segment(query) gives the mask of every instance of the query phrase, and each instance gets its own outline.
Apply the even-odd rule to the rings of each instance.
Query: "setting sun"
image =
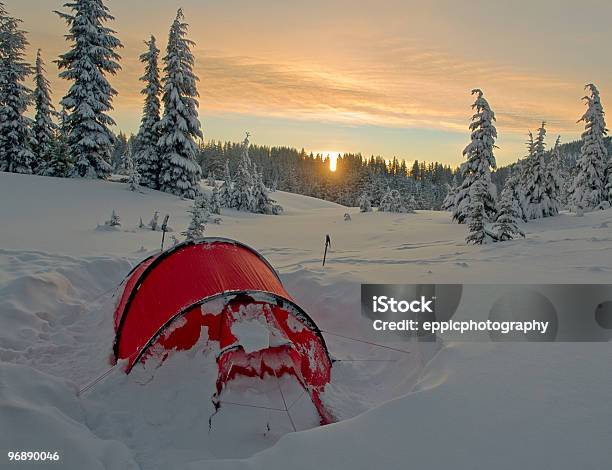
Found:
[[[324,158],[329,158],[330,163],[329,164],[329,168],[331,172],[335,172],[337,168],[337,160],[341,153],[341,152],[336,151],[327,150],[319,152],[323,157]]]

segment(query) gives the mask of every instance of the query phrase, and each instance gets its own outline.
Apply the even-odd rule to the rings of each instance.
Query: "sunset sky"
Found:
[[[123,70],[111,80],[118,92],[113,115],[121,131],[136,132],[140,118],[141,102],[139,76],[143,73],[138,58],[150,33],[156,36],[162,49],[177,8],[183,7],[190,29],[190,37],[195,41],[196,71],[200,78],[200,114],[206,139],[241,140],[245,130],[251,131],[253,143],[302,147],[309,151],[333,150],[457,164],[462,161],[461,151],[467,143],[472,87],[482,88],[498,118],[498,162],[505,164],[523,155],[527,130],[536,128],[541,120],[549,122],[549,143],[560,133],[564,142],[580,137],[581,125],[575,123],[583,113],[583,85],[593,81],[600,89],[604,106],[612,102],[612,34],[610,26],[612,2],[564,0],[514,1],[310,0],[306,2],[287,0],[108,0],[107,4],[116,20],[112,26],[125,46],[121,52]],[[65,23],[51,12],[64,2],[53,0],[3,0],[10,13],[23,19],[31,44],[30,56],[33,62],[36,48],[42,48],[57,101],[69,84],[58,79],[52,60],[67,49]]]

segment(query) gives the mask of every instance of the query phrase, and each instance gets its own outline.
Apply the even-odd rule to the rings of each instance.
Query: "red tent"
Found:
[[[219,348],[216,403],[226,383],[238,375],[254,377],[293,375],[309,394],[321,418],[321,424],[333,423],[333,417],[320,401],[320,394],[330,379],[332,363],[322,334],[312,319],[291,298],[284,288],[276,272],[267,260],[250,247],[236,241],[222,238],[206,238],[193,242],[187,242],[144,260],[128,274],[122,285],[123,289],[115,311],[115,360],[125,360],[127,374],[139,362],[144,362],[153,355],[163,361],[172,350],[186,350],[192,348],[201,338],[203,332],[208,332],[206,340]],[[253,324],[265,326],[270,334],[264,347],[254,349],[241,341],[239,332]]]

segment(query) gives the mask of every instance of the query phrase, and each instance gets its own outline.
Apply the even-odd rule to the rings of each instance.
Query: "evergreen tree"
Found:
[[[45,176],[58,177],[66,177],[72,172],[72,165],[70,159],[70,151],[67,139],[67,130],[66,126],[67,120],[67,116],[66,112],[63,108],[60,117],[60,127],[55,139],[52,143],[52,149],[51,156],[44,168],[43,173]]]
[[[451,212],[453,211],[458,187],[456,176],[454,176],[452,185],[447,185],[447,193],[444,199],[442,204],[441,209],[445,211]]]
[[[483,178],[481,179],[476,179],[470,188],[469,223],[469,233],[466,239],[466,243],[479,244],[486,244],[490,237],[487,235],[485,225],[488,216],[484,201],[490,195],[486,180]]]
[[[0,171],[4,171],[28,174],[32,172],[35,157],[30,148],[32,137],[30,132],[29,121],[24,114],[31,100],[31,91],[22,83],[28,78],[32,72],[31,66],[24,61],[24,53],[28,44],[25,31],[20,29],[21,20],[12,17],[6,12],[4,5],[0,2]]]
[[[210,209],[211,214],[221,215],[221,207],[222,207],[220,194],[219,187],[215,182],[212,188],[211,200]]]
[[[120,227],[121,225],[121,220],[115,210],[113,210],[112,213],[111,217],[109,221],[105,222],[105,225],[112,227]]]
[[[183,11],[179,9],[175,20],[170,29],[164,70],[163,91],[164,114],[159,124],[159,150],[161,166],[160,190],[188,198],[194,198],[199,192],[198,183],[201,177],[201,167],[196,161],[197,148],[194,138],[203,138],[197,111],[198,103],[196,99],[199,95],[196,86],[197,78],[193,72],[194,58],[190,49],[194,43],[186,38],[188,26],[184,21]]]
[[[283,212],[283,208],[272,199],[269,197],[269,193],[264,183],[263,176],[261,172],[257,170],[255,164],[253,167],[254,176],[253,189],[253,199],[254,201],[253,212],[262,214],[273,215],[279,215]]]
[[[229,162],[230,161],[226,160],[224,170],[224,178],[223,182],[221,186],[219,197],[220,197],[221,206],[228,208],[232,207],[232,198],[233,190],[231,176],[229,168]]]
[[[398,190],[392,190],[388,188],[380,203],[378,210],[379,212],[383,212],[402,213],[408,212],[407,208],[403,205],[401,196]]]
[[[612,205],[612,158],[609,158],[605,173],[606,173],[606,184],[604,190],[604,195],[607,199],[608,206]],[[603,207],[603,203],[599,205]]]
[[[247,131],[243,144],[242,156],[238,166],[234,185],[233,187],[231,207],[241,211],[254,212],[255,202],[253,195],[253,186],[254,186],[252,170],[252,163],[249,156],[249,134]]]
[[[203,238],[206,225],[210,214],[208,208],[208,202],[206,196],[199,193],[194,199],[193,206],[188,211],[191,215],[190,225],[188,226],[187,230],[182,233],[188,241],[191,241]]]
[[[492,230],[495,235],[497,241],[504,241],[525,236],[523,232],[518,226],[519,215],[516,209],[516,201],[514,199],[514,189],[507,183],[501,194],[501,197],[498,206],[498,212],[496,220],[493,225]]]
[[[580,120],[585,123],[585,130],[582,136],[582,145],[579,159],[577,163],[577,173],[572,190],[572,202],[575,207],[581,207],[587,210],[595,208],[607,197],[605,191],[606,185],[605,174],[608,156],[604,140],[607,132],[603,109],[600,98],[599,92],[595,85],[590,84],[585,87],[589,92],[588,96],[582,97],[588,106],[587,110]]]
[[[403,203],[404,212],[409,213],[415,213],[417,206],[416,202],[413,195],[409,194]]]
[[[118,136],[115,137],[112,148],[111,153],[111,160],[110,162],[113,172],[119,174],[127,174],[126,158],[125,158],[128,151],[128,137],[124,132],[120,131]]]
[[[62,105],[68,110],[68,143],[72,157],[75,161],[74,177],[99,178],[107,178],[113,170],[109,163],[114,137],[109,127],[116,123],[107,113],[112,110],[112,98],[117,93],[110,85],[106,75],[115,75],[120,68],[119,62],[120,56],[115,51],[122,46],[114,31],[103,24],[115,20],[102,0],[74,0],[63,5],[73,13],[56,12],[59,16],[65,20],[69,27],[67,40],[72,42],[72,47],[67,53],[63,54],[57,62],[61,71],[60,77],[72,82],[69,91],[62,101]]]
[[[364,192],[359,199],[359,201],[360,211],[363,213],[368,212],[372,212],[372,206],[369,194],[366,192]]]
[[[546,166],[545,191],[550,202],[550,206],[548,215],[551,216],[558,215],[561,205],[561,195],[563,184],[560,167],[561,163],[560,147],[560,136],[558,136],[556,140],[548,162]]]
[[[257,169],[256,165],[253,165],[253,187],[252,191],[253,195],[253,212],[265,214],[271,214],[271,204],[270,200],[268,196],[268,191],[263,181],[263,177],[261,173]]]
[[[34,145],[32,149],[36,159],[38,170],[39,168],[43,174],[52,156],[57,132],[57,127],[53,121],[53,116],[55,114],[55,109],[52,103],[50,92],[50,84],[45,75],[45,68],[40,49],[37,52],[35,71],[35,87],[33,96],[35,107],[35,116],[32,130],[33,134]]]
[[[145,97],[144,106],[139,131],[137,137],[136,160],[141,178],[141,184],[154,189],[159,189],[159,181],[161,170],[161,164],[157,146],[160,138],[159,127],[161,108],[160,98],[161,92],[161,85],[158,61],[160,51],[157,47],[155,37],[151,36],[150,40],[145,42],[148,50],[140,56],[140,60],[145,66],[145,74],[139,79],[147,85],[141,92]]]
[[[518,162],[517,165],[510,170],[510,174],[507,178],[505,184],[505,188],[508,188],[512,193],[513,208],[518,217],[524,222],[529,221],[527,214],[528,212],[526,198],[523,186],[521,183],[519,174],[521,174],[522,162]]]
[[[491,180],[491,168],[496,168],[496,161],[493,153],[497,132],[494,124],[495,116],[481,90],[473,89],[471,95],[478,95],[472,107],[476,111],[469,127],[471,131],[471,140],[462,153],[468,159],[461,167],[463,181],[461,186],[457,192],[454,204],[453,219],[463,224],[473,211],[471,205],[471,188],[477,181],[481,181],[484,192],[478,192],[482,197],[482,203],[484,207],[484,215],[485,221],[495,215],[495,188]]]
[[[131,153],[127,153],[127,168],[129,177],[128,182],[129,189],[132,191],[140,191],[140,175],[137,167],[134,163],[133,158]]]
[[[217,184],[216,183],[215,177],[212,171],[209,171],[207,181],[207,185],[211,187],[213,187]]]
[[[535,142],[530,133],[530,154],[525,164],[525,193],[527,201],[527,215],[529,219],[537,219],[558,214],[558,206],[557,202],[550,199],[550,195],[546,189],[550,189],[548,178],[549,176],[547,165],[545,159],[545,121],[538,130]]]

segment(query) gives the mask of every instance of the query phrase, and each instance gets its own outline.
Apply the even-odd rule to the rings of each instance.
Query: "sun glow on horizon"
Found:
[[[338,158],[341,154],[341,152],[330,150],[323,150],[325,151],[317,152],[318,153],[323,156],[324,159],[329,157],[329,168],[331,172],[335,172],[337,169],[337,160]]]

